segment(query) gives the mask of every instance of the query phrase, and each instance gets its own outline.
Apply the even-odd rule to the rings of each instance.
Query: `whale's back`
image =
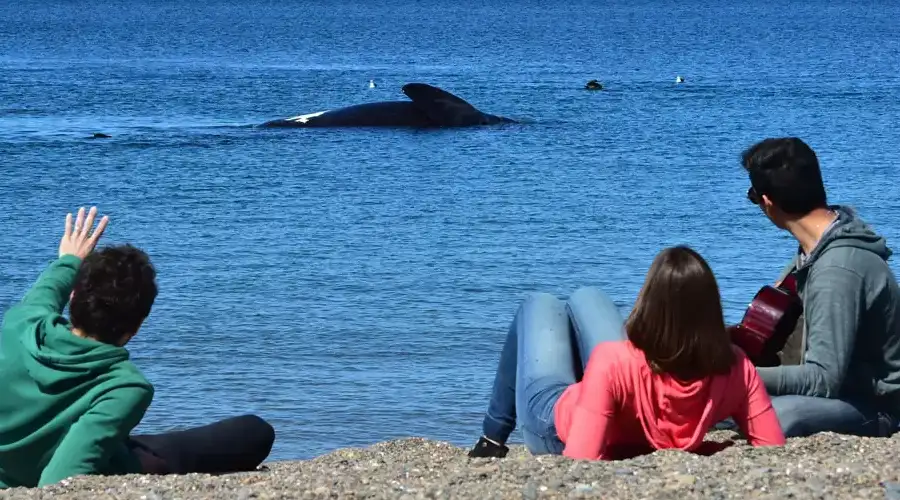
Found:
[[[410,101],[384,101],[379,102],[359,104],[342,108],[275,120],[262,124],[271,127],[357,127],[400,126],[423,127],[431,124],[427,116]]]

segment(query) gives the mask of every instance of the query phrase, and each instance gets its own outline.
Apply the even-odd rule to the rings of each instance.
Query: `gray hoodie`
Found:
[[[875,233],[849,206],[831,206],[838,214],[838,218],[806,259],[801,250],[785,271],[791,271],[796,265],[798,290],[803,300],[805,322],[803,332],[804,357],[801,365],[757,368],[766,388],[771,396],[789,394],[870,401],[875,398],[885,403],[885,409],[900,416],[900,288],[887,260],[892,254],[883,237]]]

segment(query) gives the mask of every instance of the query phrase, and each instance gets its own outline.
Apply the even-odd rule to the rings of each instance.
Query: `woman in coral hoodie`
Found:
[[[580,288],[565,303],[548,294],[532,294],[522,303],[509,330],[501,355],[481,438],[469,454],[473,457],[506,456],[506,440],[520,420],[526,447],[534,454],[560,454],[577,459],[619,459],[666,448],[700,452],[705,434],[716,422],[732,417],[752,446],[781,445],[786,441],[756,369],[741,350],[731,344],[724,322],[718,286],[710,267],[698,253],[683,245],[662,250],[652,263],[633,310],[625,323],[610,298],[595,288]]]

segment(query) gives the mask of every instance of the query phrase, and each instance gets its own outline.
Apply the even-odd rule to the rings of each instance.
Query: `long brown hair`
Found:
[[[632,344],[643,352],[654,371],[668,374],[685,381],[699,379],[713,374],[729,372],[735,360],[730,339],[725,327],[718,285],[710,266],[697,252],[686,246],[680,245],[662,250],[653,261],[634,307],[625,324],[628,338]]]

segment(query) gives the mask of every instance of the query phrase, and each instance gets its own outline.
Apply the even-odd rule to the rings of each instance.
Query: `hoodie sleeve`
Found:
[[[32,308],[41,315],[49,313],[62,313],[69,299],[76,275],[82,261],[79,257],[69,254],[61,257],[52,262],[41,274],[35,283],[23,298],[19,305]]]
[[[595,350],[585,370],[578,399],[574,406],[563,456],[573,459],[596,460],[606,458],[607,432],[616,407],[612,376],[612,363],[602,350]]]
[[[785,437],[769,396],[766,391],[754,366],[742,351],[738,355],[738,375],[731,378],[732,382],[740,386],[732,388],[735,394],[746,394],[738,408],[732,416],[751,446],[776,446],[785,444]]]
[[[41,474],[38,487],[54,484],[66,478],[81,475],[101,474],[108,466],[110,460],[125,442],[133,428],[139,424],[151,402],[153,395],[153,388],[141,385],[119,386],[107,392],[97,399],[88,411],[72,425]]]
[[[758,371],[770,395],[801,395],[831,398],[837,397],[846,375],[862,314],[865,308],[865,292],[862,277],[853,271],[837,265],[829,265],[822,267],[812,266],[804,300],[804,313],[807,326],[807,347],[804,364],[778,367],[759,367]]]

